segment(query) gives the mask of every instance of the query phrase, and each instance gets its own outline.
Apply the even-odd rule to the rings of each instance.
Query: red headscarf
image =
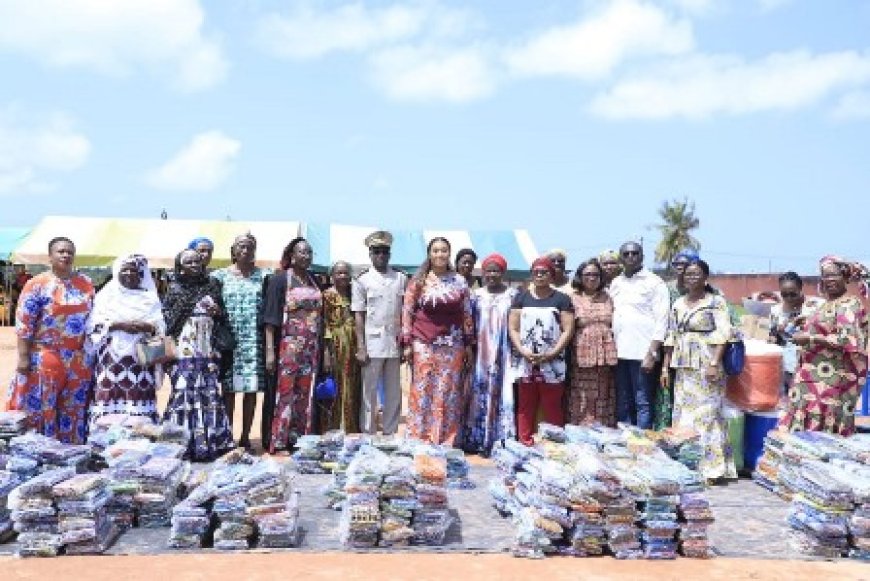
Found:
[[[507,262],[505,258],[501,255],[497,253],[493,253],[484,258],[481,264],[482,271],[486,269],[489,264],[494,264],[498,266],[502,272],[507,271]]]
[[[865,266],[859,262],[846,260],[841,257],[834,255],[828,255],[819,260],[819,265],[820,269],[827,264],[833,264],[839,268],[847,282],[854,282],[859,284],[860,291],[863,297],[868,297],[868,280],[870,280],[870,270]]]
[[[531,270],[533,271],[537,268],[545,268],[550,271],[551,276],[555,276],[556,271],[553,263],[547,256],[543,256],[538,258],[533,262],[531,266]]]

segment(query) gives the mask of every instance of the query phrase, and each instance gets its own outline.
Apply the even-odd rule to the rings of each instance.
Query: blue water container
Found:
[[[756,467],[757,463],[763,452],[764,440],[769,431],[776,428],[781,413],[777,411],[765,412],[755,412],[745,411],[744,438],[744,468],[748,471],[754,471]]]

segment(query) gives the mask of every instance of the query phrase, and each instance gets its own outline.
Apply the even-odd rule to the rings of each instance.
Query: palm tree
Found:
[[[695,213],[695,203],[685,198],[682,200],[664,201],[658,212],[660,218],[662,222],[654,226],[661,233],[661,240],[655,249],[655,260],[666,265],[670,264],[674,256],[682,250],[687,249],[700,250],[700,242],[692,236],[691,232],[699,227],[700,222]]]

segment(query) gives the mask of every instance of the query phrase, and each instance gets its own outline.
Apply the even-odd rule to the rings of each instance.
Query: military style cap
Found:
[[[391,247],[393,241],[393,237],[388,231],[376,231],[365,238],[365,245],[370,248],[373,247]]]

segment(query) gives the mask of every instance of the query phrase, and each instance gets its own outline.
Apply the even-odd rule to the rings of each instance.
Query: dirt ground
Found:
[[[742,579],[870,579],[870,569],[867,565],[848,561],[830,562],[794,560],[769,560],[722,558],[706,561],[683,559],[668,562],[620,561],[610,558],[585,559],[551,558],[539,561],[516,559],[506,555],[456,554],[367,554],[338,552],[319,553],[290,551],[281,553],[248,552],[237,554],[208,553],[149,556],[64,557],[44,560],[0,557],[0,579],[45,579],[77,572],[79,577],[91,580],[143,579],[220,580],[266,580],[293,577],[327,579],[437,579],[465,577],[511,579],[628,579],[633,580],[704,579],[708,581]],[[0,403],[5,407],[6,386],[13,373],[16,355],[14,335],[10,327],[2,327],[0,333]],[[159,408],[163,408],[168,394],[168,383],[159,393]],[[259,439],[259,415],[255,420],[253,437]],[[237,405],[234,425],[239,426],[241,406]]]

